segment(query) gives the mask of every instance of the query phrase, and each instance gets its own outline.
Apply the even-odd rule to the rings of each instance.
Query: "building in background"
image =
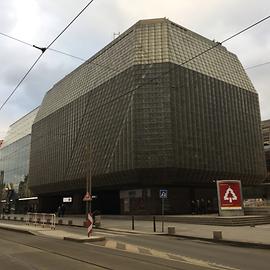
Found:
[[[264,147],[266,161],[267,171],[267,175],[266,182],[270,183],[270,119],[268,120],[262,121],[262,131],[263,135]],[[269,192],[269,200],[270,198],[270,190]]]
[[[30,187],[39,197],[40,211],[54,211],[65,197],[73,197],[67,210],[74,213],[83,213],[87,168],[91,167],[93,192],[98,197],[93,202],[93,207],[104,213],[143,214],[149,213],[156,214],[161,212],[160,189],[168,189],[168,195],[165,206],[165,213],[191,213],[192,201],[197,200],[203,202],[209,201],[209,208],[213,208],[217,200],[215,179],[240,179],[244,186],[258,185],[265,177],[266,171],[262,141],[261,124],[258,95],[237,57],[222,46],[166,19],[141,20],[87,61],[56,84],[45,96],[33,125],[29,182]]]
[[[244,193],[246,196],[247,202],[249,206],[268,205],[270,205],[270,120],[266,120],[261,122],[262,136],[262,143],[264,148],[265,162],[267,171],[264,179],[262,183],[242,188],[244,189]]]
[[[11,199],[14,204],[19,195],[18,192],[20,183],[26,181],[29,173],[30,145],[31,147],[31,133],[32,125],[38,111],[38,107],[32,111],[18,120],[10,126],[6,136],[2,145],[0,149],[0,171],[3,171],[3,182],[5,190],[3,198],[7,203],[6,207],[11,207],[8,204]]]

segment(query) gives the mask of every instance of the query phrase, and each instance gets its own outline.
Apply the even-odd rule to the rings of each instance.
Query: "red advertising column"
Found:
[[[218,180],[217,183],[217,188],[219,204],[219,214],[224,216],[225,215],[227,216],[244,215],[242,204],[242,196],[241,181],[237,180]]]

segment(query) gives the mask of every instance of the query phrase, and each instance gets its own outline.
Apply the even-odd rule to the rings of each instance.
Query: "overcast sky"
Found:
[[[212,40],[220,41],[270,14],[270,0],[135,0],[95,0],[88,8],[60,38],[51,48],[59,50],[87,59],[101,49],[113,39],[113,33],[123,32],[132,25],[141,19],[165,17]],[[7,34],[42,47],[46,47],[88,2],[87,0],[0,0],[0,32]],[[47,51],[37,65],[7,104],[0,112],[0,139],[4,137],[9,125],[39,105],[44,95],[56,82],[83,62],[51,51]],[[40,51],[0,35],[0,106],[38,56]],[[270,62],[270,19],[224,44],[227,49],[236,54],[245,68],[263,63]],[[262,120],[270,119],[270,64],[246,70],[259,94]]]

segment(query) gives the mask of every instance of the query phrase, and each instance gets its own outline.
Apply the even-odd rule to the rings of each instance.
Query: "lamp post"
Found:
[[[86,170],[87,168],[86,177],[86,195],[89,194],[90,196],[90,198],[85,200],[86,202],[86,219],[88,219],[88,215],[89,211],[91,214],[91,209],[92,191],[92,180],[91,163],[91,143],[90,140],[86,147]]]
[[[4,171],[0,171],[0,211],[1,211],[0,213],[2,213],[2,209],[3,209],[2,205],[2,201],[3,187],[4,175]]]

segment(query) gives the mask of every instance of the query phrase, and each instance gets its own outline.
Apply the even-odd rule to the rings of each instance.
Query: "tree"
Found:
[[[236,195],[231,187],[229,187],[226,191],[224,196],[224,200],[229,201],[231,203],[234,201],[232,200],[237,200],[237,196]]]

